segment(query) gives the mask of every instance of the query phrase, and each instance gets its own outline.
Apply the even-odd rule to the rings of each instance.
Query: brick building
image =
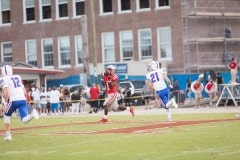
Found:
[[[74,83],[87,83],[86,77],[90,77],[91,84],[103,71],[106,64],[115,64],[119,75],[120,79],[143,79],[147,71],[146,65],[152,60],[157,60],[167,67],[169,74],[197,73],[210,68],[216,68],[224,71],[224,66],[222,66],[222,55],[234,56],[239,59],[240,52],[239,43],[239,30],[240,18],[238,10],[240,2],[236,0],[120,0],[21,0],[17,1],[3,0],[0,3],[0,24],[1,62],[23,62],[44,69],[54,69],[63,70],[64,74],[52,75],[47,75],[49,85],[69,84]],[[224,35],[224,31],[226,27],[231,29],[232,33],[232,37],[227,39]],[[215,60],[210,60],[212,56]],[[212,15],[206,15],[207,12]]]

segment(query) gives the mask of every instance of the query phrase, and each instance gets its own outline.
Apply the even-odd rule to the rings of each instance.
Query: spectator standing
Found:
[[[80,108],[80,112],[85,113],[86,111],[86,103],[87,105],[86,93],[84,89],[81,89],[80,93],[81,92]]]
[[[42,116],[46,116],[47,114],[47,95],[48,95],[45,88],[41,88],[40,97],[40,105],[42,112],[41,111]]]
[[[100,90],[97,84],[95,83],[93,83],[91,88],[90,89],[90,105],[91,103],[90,107],[90,111],[89,113],[95,112],[96,114],[98,111],[98,104],[99,106],[98,102],[99,103],[98,99],[99,99]]]
[[[65,96],[65,89],[62,84],[61,86],[60,84],[60,99],[59,106],[59,110],[63,115],[65,111],[65,105],[66,101]]]
[[[60,95],[61,97],[59,90],[56,90],[58,89],[54,86],[50,92],[49,93],[49,100],[52,113],[52,114],[57,115],[59,110]]]
[[[220,96],[223,86],[221,84],[225,83],[224,82],[223,78],[218,71],[217,76],[217,80],[218,92],[218,96]]]
[[[32,111],[32,105],[33,101],[32,98],[32,94],[31,87],[27,87],[26,89],[25,87],[26,92],[25,96],[27,101],[28,111],[29,115]]]
[[[172,85],[174,86],[169,90],[172,92],[172,98],[176,99],[175,100],[175,102],[179,103],[179,92],[180,88],[178,82],[177,78],[176,80],[175,78],[174,81]]]
[[[2,102],[3,101],[2,96],[2,89],[0,87],[0,118],[3,118],[3,109],[2,111],[3,107]]]
[[[145,104],[145,109],[151,109],[150,103],[152,91],[149,85],[148,86],[148,81],[146,80],[144,85],[143,88],[143,97]]]
[[[187,96],[190,100],[192,98],[191,94],[192,96],[191,85],[192,81],[190,77],[189,79],[188,77],[186,85],[186,90]]]
[[[127,85],[123,91],[124,98],[125,106],[131,106],[130,101],[131,103],[131,98],[130,100],[131,95],[131,91],[129,85]]]
[[[82,89],[77,89],[79,90],[75,90],[71,96],[72,107],[71,110],[71,114],[78,114],[79,112],[80,106],[81,92],[80,94],[81,90]]]
[[[50,93],[52,89],[51,87],[48,87],[47,94],[47,113],[50,114],[51,112],[50,98]]]
[[[119,81],[117,84],[117,90],[118,94],[117,98],[119,106],[120,105],[122,105],[124,97],[123,93],[122,92],[122,86],[121,88]]]
[[[65,115],[69,114],[70,110],[71,102],[70,103],[71,99],[69,90],[65,88],[64,91],[64,95],[63,93],[64,97],[63,100],[64,98],[64,114],[67,114]],[[80,109],[79,110],[80,112]]]
[[[100,110],[104,109],[103,106],[104,100],[105,102],[105,95],[106,97],[105,92],[105,91],[103,87],[101,86],[99,97],[99,108]]]
[[[40,92],[39,88],[35,85],[35,86],[31,88],[33,88],[32,93],[33,107],[35,109],[39,112],[37,113],[41,113],[40,100]]]

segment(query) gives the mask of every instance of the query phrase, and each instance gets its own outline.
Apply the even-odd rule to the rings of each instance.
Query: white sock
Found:
[[[167,102],[166,107],[167,108],[168,108],[172,105],[172,101],[171,100]]]
[[[170,119],[172,118],[170,110],[168,108],[167,112],[167,116],[169,120]]]
[[[104,115],[103,118],[106,119],[107,119],[107,115]]]

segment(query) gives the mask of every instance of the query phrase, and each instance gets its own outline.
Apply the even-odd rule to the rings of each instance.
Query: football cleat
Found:
[[[174,98],[171,99],[172,103],[172,104],[174,108],[178,108],[178,104],[176,103]]]
[[[105,118],[100,119],[98,122],[101,123],[105,123],[109,120]]]
[[[4,141],[11,141],[12,139],[11,135],[9,135],[11,134],[7,135],[4,137]]]
[[[36,109],[33,109],[31,116],[36,119],[39,119],[39,115]]]

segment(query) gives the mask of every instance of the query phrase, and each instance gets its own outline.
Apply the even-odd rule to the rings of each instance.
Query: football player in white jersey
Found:
[[[0,85],[2,86],[3,94],[3,103],[4,119],[6,135],[4,138],[5,141],[11,141],[12,139],[10,131],[10,118],[13,112],[14,112],[18,109],[20,114],[21,120],[24,124],[28,122],[34,118],[38,119],[39,115],[36,110],[33,110],[31,115],[28,114],[28,110],[26,98],[25,96],[26,92],[24,87],[22,83],[21,77],[18,75],[13,75],[13,71],[12,67],[8,65],[4,65],[1,70],[3,76],[0,80]]]
[[[155,61],[152,61],[148,66],[148,68],[150,72],[146,74],[146,77],[148,81],[148,83],[156,93],[162,102],[164,106],[167,111],[167,115],[168,121],[172,121],[172,118],[171,113],[169,109],[172,106],[176,108],[178,108],[178,106],[175,101],[174,99],[169,100],[168,95],[169,97],[169,91],[168,84],[170,88],[172,86],[171,82],[167,76],[167,73],[166,68],[160,68],[159,62]],[[166,83],[167,81],[167,85]]]

